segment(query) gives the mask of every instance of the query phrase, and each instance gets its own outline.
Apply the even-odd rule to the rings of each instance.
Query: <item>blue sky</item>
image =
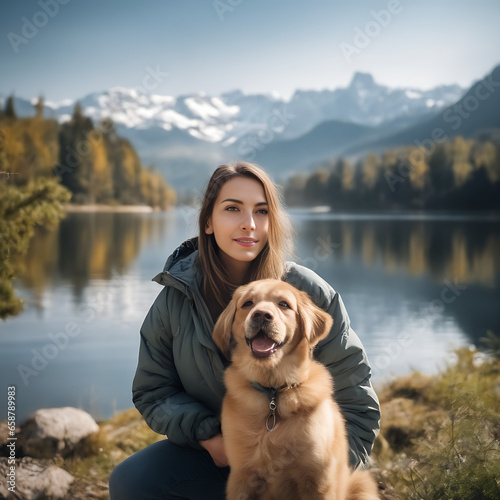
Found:
[[[347,85],[355,71],[371,72],[377,82],[394,87],[429,88],[439,84],[457,83],[465,87],[489,73],[500,61],[500,2],[496,0],[463,1],[397,0],[371,1],[301,0],[136,0],[2,0],[0,4],[0,93],[30,98],[42,94],[50,101],[81,98],[89,93],[117,86],[142,87],[151,92],[176,96],[201,91],[216,95],[236,88],[249,93],[275,91],[287,97],[296,89],[331,89]]]

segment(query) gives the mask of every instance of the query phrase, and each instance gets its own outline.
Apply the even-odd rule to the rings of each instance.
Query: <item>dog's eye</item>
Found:
[[[277,304],[281,307],[288,308],[290,308],[289,304],[285,301],[281,301]]]
[[[246,301],[242,306],[243,308],[245,307],[249,307],[253,305],[253,301],[249,300],[250,301]]]

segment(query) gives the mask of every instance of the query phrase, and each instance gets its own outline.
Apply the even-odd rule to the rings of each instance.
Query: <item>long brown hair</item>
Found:
[[[204,270],[203,287],[202,292],[212,315],[217,316],[229,302],[236,286],[231,282],[219,257],[218,247],[213,234],[206,234],[205,230],[209,219],[211,217],[216,199],[222,187],[226,182],[235,177],[248,177],[259,181],[263,187],[268,206],[269,221],[268,240],[264,248],[250,266],[248,281],[267,278],[281,279],[283,275],[286,257],[292,255],[292,227],[288,215],[284,209],[281,195],[276,186],[267,173],[258,165],[245,162],[237,163],[219,166],[213,174],[206,189],[199,217],[199,262]]]

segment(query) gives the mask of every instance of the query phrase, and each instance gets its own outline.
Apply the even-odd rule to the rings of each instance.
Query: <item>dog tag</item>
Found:
[[[276,423],[276,417],[275,413],[276,407],[275,398],[272,398],[269,405],[270,411],[266,421],[266,429],[269,431],[273,431],[275,427]]]

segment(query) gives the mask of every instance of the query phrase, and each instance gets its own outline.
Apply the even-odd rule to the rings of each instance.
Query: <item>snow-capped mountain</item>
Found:
[[[398,119],[412,119],[430,112],[435,112],[459,99],[465,90],[457,85],[440,86],[430,90],[404,89],[393,89],[376,83],[370,74],[356,72],[348,87],[318,92],[312,91],[296,91],[287,107],[290,113],[300,116],[301,126],[308,128],[295,134],[291,131],[285,138],[301,135],[322,122],[334,120],[353,123],[365,126],[375,126]]]
[[[111,117],[120,128],[142,130],[158,127],[167,131],[179,129],[200,140],[230,145],[250,133],[269,127],[284,140],[299,137],[324,121],[335,120],[373,126],[400,118],[411,118],[438,110],[458,100],[465,90],[457,85],[440,86],[426,91],[414,89],[393,89],[376,83],[370,74],[356,73],[348,87],[333,90],[313,91],[297,90],[288,101],[274,94],[261,94],[249,95],[237,90],[217,96],[210,96],[202,92],[192,95],[175,97],[148,93],[139,90],[118,87],[98,93],[89,94],[79,101],[85,115],[91,117],[95,123],[105,117]],[[45,116],[55,118],[60,121],[69,120],[76,102],[66,100],[59,102],[45,102]],[[25,100],[16,98],[16,110],[20,116],[32,115],[35,98],[29,103]]]
[[[154,164],[176,189],[190,189],[195,179],[202,183],[217,164],[238,159],[266,161],[276,141],[300,140],[309,133],[317,134],[316,128],[327,122],[349,123],[362,128],[391,125],[402,129],[456,102],[465,91],[457,85],[440,86],[430,90],[406,89],[394,89],[376,83],[370,74],[356,73],[347,87],[330,90],[297,90],[290,99],[285,99],[274,93],[249,95],[237,90],[212,97],[202,92],[177,97],[148,93],[142,90],[119,87],[88,95],[79,100],[84,114],[92,119],[96,125],[105,117],[111,117],[120,135],[131,141],[144,164]],[[45,101],[44,116],[63,122],[70,119],[76,103],[70,99],[59,102]],[[33,116],[37,96],[29,100],[15,97],[14,105],[18,116]],[[0,107],[5,107],[6,95],[0,96]]]

